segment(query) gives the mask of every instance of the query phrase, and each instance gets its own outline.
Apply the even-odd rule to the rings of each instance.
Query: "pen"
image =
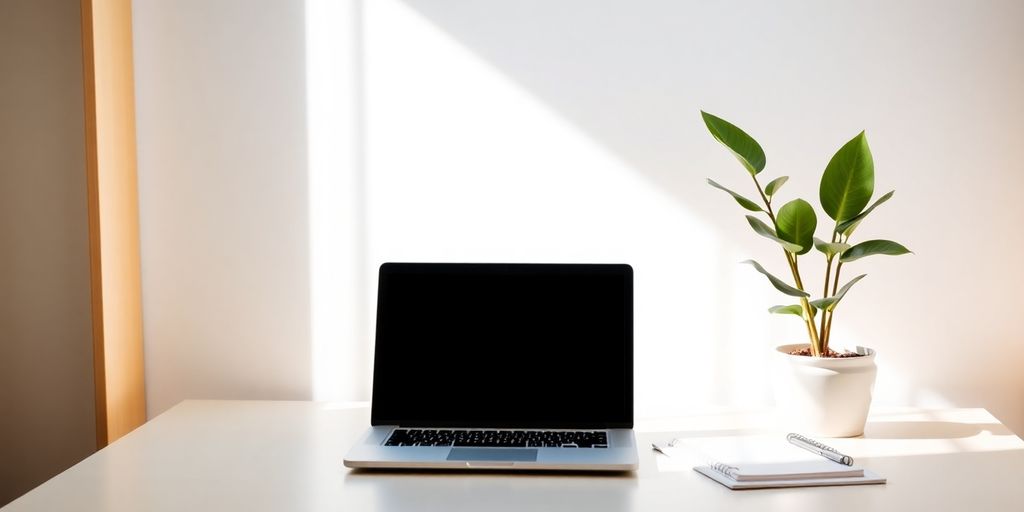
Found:
[[[667,452],[664,448],[670,448],[674,447],[676,443],[680,439],[676,438],[662,446],[657,443],[652,443],[652,448],[657,451],[667,456],[671,456],[671,454]]]
[[[787,440],[792,444],[811,452],[829,459],[835,462],[849,466],[853,466],[853,458],[849,456],[842,454],[833,448],[798,434],[791,433],[787,435]]]

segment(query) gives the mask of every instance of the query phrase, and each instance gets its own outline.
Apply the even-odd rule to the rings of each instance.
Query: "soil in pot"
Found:
[[[859,353],[847,351],[843,352],[838,352],[831,349],[828,349],[826,353],[820,357],[833,358],[840,358],[861,357],[865,354],[859,354]],[[794,350],[790,352],[791,355],[804,356],[813,356],[810,347],[805,347],[805,348]]]

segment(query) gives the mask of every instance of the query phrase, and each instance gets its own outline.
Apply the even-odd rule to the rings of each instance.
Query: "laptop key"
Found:
[[[384,446],[444,446],[467,447],[553,447],[576,448],[608,448],[607,433],[603,431],[546,431],[496,430],[396,429],[386,441]]]

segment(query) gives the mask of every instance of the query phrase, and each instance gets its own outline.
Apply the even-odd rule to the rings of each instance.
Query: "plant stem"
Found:
[[[809,302],[806,297],[801,297],[800,300],[804,319],[810,340],[810,347],[813,356],[821,356],[822,352],[822,345],[818,333],[814,324],[814,318]],[[804,291],[802,280],[800,276],[797,264],[797,258],[795,254],[783,249],[785,255],[798,290]],[[778,225],[769,199],[764,192],[755,175],[751,175],[758,191],[767,209],[767,213],[777,234],[778,231]]]
[[[803,316],[811,343],[810,342],[811,351],[813,356],[820,356],[822,353],[821,342],[814,324],[813,316],[810,304],[806,297],[800,297],[800,300],[803,312]],[[785,251],[790,267],[798,288],[803,292],[803,284],[799,272],[796,255]]]
[[[800,299],[805,318],[805,322],[808,332],[809,337],[811,341],[810,346],[812,355],[819,358],[823,352],[822,345],[814,324],[813,318],[809,312],[811,311],[809,302],[806,297],[801,297]]]
[[[832,296],[836,294],[838,289],[840,273],[843,262],[841,261],[837,264],[835,277],[833,285]]]
[[[824,286],[822,298],[826,298],[829,296],[828,292],[829,288],[831,268],[834,255],[827,256],[826,267],[826,272],[824,282]],[[823,345],[823,349],[827,348],[827,342],[826,319],[829,313],[827,310],[823,310],[820,329],[820,335]],[[835,243],[837,235],[834,231],[830,242]]]
[[[831,332],[832,320],[834,315],[834,311],[828,312],[828,319],[823,336],[824,337],[823,344],[823,350],[827,350]],[[836,267],[835,278],[832,291],[833,297],[837,292],[841,269],[844,262],[840,261]]]
[[[767,208],[767,212],[769,216],[773,223],[773,225],[777,231],[777,226],[775,217],[772,209],[771,202],[764,192],[755,175],[751,175],[752,178],[761,197]]]

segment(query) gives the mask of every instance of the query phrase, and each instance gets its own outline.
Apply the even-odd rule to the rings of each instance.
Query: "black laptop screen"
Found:
[[[371,423],[445,427],[559,428],[632,427],[632,341],[632,269],[626,265],[428,264],[386,263],[380,268]]]

